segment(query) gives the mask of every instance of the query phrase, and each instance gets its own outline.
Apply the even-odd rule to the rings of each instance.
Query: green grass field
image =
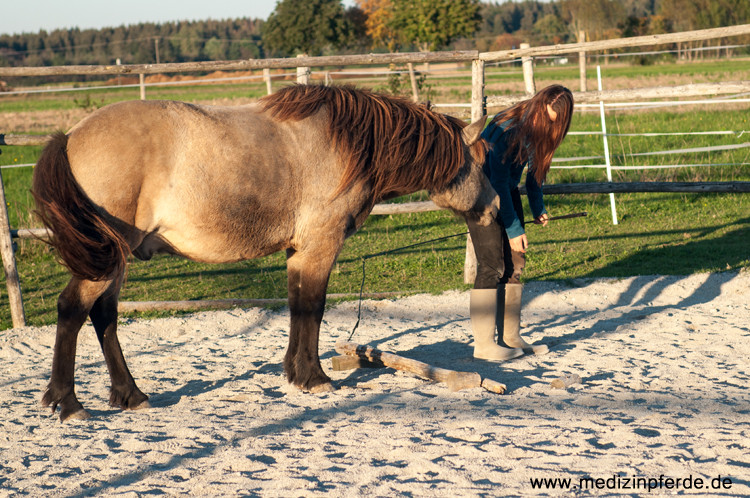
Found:
[[[591,277],[620,277],[644,274],[689,274],[695,272],[737,270],[750,266],[750,197],[744,194],[617,194],[618,225],[612,225],[608,195],[548,195],[545,200],[551,215],[587,211],[589,217],[553,222],[546,228],[533,226],[527,229],[531,243],[525,276],[526,280],[568,280]],[[749,181],[750,147],[724,151],[634,157],[637,153],[699,147],[746,144],[750,128],[747,107],[718,109],[703,107],[641,111],[609,111],[606,118],[609,133],[680,132],[731,130],[738,134],[715,136],[610,137],[610,151],[614,166],[705,164],[730,163],[734,165],[615,172],[614,181]],[[286,297],[285,257],[279,253],[261,259],[227,265],[206,265],[166,256],[131,264],[122,300],[164,300]],[[466,232],[465,223],[445,211],[429,213],[370,217],[363,228],[348,241],[331,277],[329,293],[358,293],[364,256],[426,240]],[[465,238],[461,236],[366,261],[366,292],[402,291],[429,292],[469,288],[462,283]],[[28,321],[34,325],[54,323],[56,299],[68,276],[47,247],[37,241],[19,240],[16,254]],[[1,170],[12,227],[40,226],[32,217],[33,202],[29,191],[32,169],[27,167]],[[201,102],[217,99],[254,98],[263,94],[266,88],[254,85],[213,85],[150,89],[147,96]],[[54,94],[47,96],[0,98],[0,117],[9,113],[73,109],[84,104],[82,94]],[[569,135],[555,157],[603,156],[602,137]],[[597,182],[606,180],[604,169],[553,169],[547,183]],[[34,163],[41,147],[0,147],[0,165]],[[683,64],[631,68],[630,74],[645,77],[676,74],[689,80],[694,73]],[[136,97],[136,89],[92,91],[88,103],[107,103]],[[571,131],[601,131],[598,113],[576,113]],[[11,327],[6,287],[0,285],[0,328]],[[727,61],[710,66],[718,75],[728,72]],[[603,158],[555,164],[603,164]],[[574,73],[575,68],[553,69],[549,73]],[[454,83],[442,79],[432,84],[448,87]],[[0,133],[23,133],[19,130],[0,129]],[[547,71],[539,71],[541,79],[547,80]]]

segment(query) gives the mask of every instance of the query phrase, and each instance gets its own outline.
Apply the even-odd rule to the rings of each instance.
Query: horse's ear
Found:
[[[462,133],[464,142],[468,145],[472,145],[478,141],[485,126],[486,120],[486,116],[482,116],[481,118],[474,122],[464,128]]]

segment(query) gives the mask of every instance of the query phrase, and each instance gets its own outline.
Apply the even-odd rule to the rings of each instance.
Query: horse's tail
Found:
[[[68,138],[63,132],[55,133],[44,149],[34,170],[32,191],[36,204],[36,213],[51,233],[50,244],[56,248],[63,263],[76,278],[97,281],[121,278],[124,274],[129,248],[126,239],[107,222],[92,202],[81,189],[73,176],[67,153]]]

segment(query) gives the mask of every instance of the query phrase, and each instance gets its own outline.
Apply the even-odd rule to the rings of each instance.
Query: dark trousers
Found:
[[[466,220],[476,255],[478,265],[474,288],[479,289],[497,288],[500,284],[511,283],[520,283],[520,278],[525,266],[525,253],[511,251],[508,236],[500,218],[498,218],[488,226],[480,226],[476,221]],[[523,209],[520,194],[517,188],[511,191],[513,207],[523,225]]]

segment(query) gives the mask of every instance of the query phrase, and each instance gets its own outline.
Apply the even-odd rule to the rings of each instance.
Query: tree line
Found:
[[[340,0],[280,0],[268,19],[241,19],[147,23],[100,29],[64,29],[45,32],[0,35],[0,66],[31,66],[89,64],[132,64],[283,57],[304,53],[311,55],[396,51],[419,51],[448,49],[490,51],[514,48],[524,41],[534,46],[663,33],[750,23],[750,3],[746,0],[555,0],[547,2],[533,0],[496,2],[473,0],[357,0],[354,6],[345,9]]]

